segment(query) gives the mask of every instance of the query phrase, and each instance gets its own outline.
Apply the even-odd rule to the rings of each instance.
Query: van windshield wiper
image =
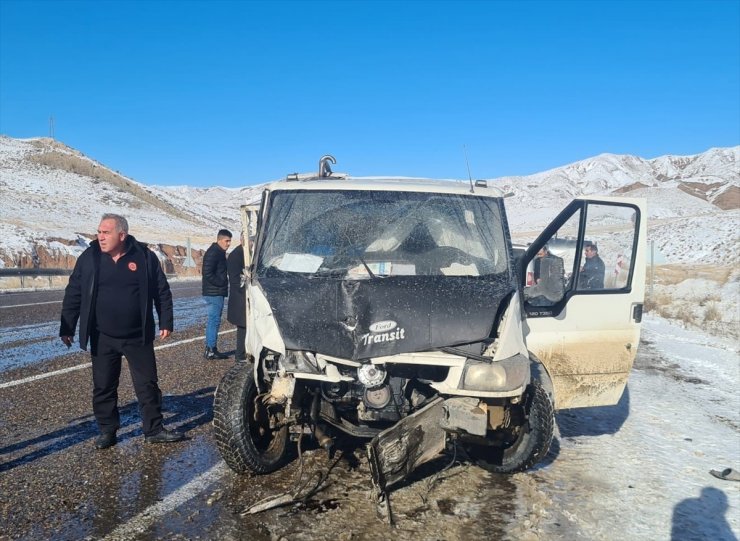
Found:
[[[361,255],[357,254],[357,257],[361,262],[364,266],[371,278],[376,278],[376,275],[372,272],[370,268],[364,259]]]
[[[311,274],[311,276],[330,277],[335,277],[342,276],[347,273],[347,268],[323,268],[318,270]]]
[[[374,279],[379,277],[371,269],[363,257],[358,253],[351,254],[345,253],[344,254],[333,256],[337,259],[347,261],[359,260],[362,264],[370,277]],[[348,272],[348,266],[343,265],[339,267],[335,267],[319,269],[312,275],[316,276],[338,276]]]

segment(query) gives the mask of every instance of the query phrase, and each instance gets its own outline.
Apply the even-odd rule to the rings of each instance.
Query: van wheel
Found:
[[[237,362],[223,377],[215,393],[214,400],[214,416],[213,423],[217,447],[228,466],[237,473],[245,473],[249,471],[260,474],[273,472],[281,466],[286,453],[288,438],[288,427],[284,426],[274,430],[270,428],[270,421],[279,422],[283,417],[282,406],[265,405],[261,399],[260,394],[255,382],[251,363]]]
[[[518,418],[521,422],[510,428],[495,431],[489,438],[489,445],[472,445],[468,444],[465,448],[472,460],[483,468],[496,473],[513,473],[527,470],[544,458],[549,450],[553,435],[554,419],[553,405],[547,393],[536,380],[529,385],[523,405],[512,409],[512,421]]]

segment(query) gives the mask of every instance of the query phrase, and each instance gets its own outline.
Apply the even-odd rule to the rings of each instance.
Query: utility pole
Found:
[[[54,119],[53,115],[50,115],[49,120],[49,137],[54,140]]]
[[[192,268],[196,266],[194,261],[192,257],[191,246],[191,241],[189,236],[187,239],[187,248],[186,257],[183,263],[183,267],[190,268]]]

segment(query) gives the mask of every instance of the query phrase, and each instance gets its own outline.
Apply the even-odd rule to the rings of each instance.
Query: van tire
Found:
[[[260,393],[255,383],[252,363],[237,362],[223,377],[215,393],[213,423],[217,447],[228,466],[237,473],[253,472],[259,474],[271,473],[280,467],[286,454],[289,438],[287,425],[275,430],[269,429],[268,414],[280,416],[280,411],[269,411],[257,398]]]
[[[533,381],[527,388],[525,404],[526,420],[521,426],[515,440],[504,445],[497,446],[485,445],[467,445],[466,450],[473,461],[486,470],[497,473],[513,473],[527,470],[543,459],[548,453],[553,436],[554,422],[554,412],[552,402],[548,394],[538,381]]]

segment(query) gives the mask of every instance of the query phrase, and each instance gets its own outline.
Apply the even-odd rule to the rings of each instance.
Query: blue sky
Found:
[[[164,1],[157,2],[0,0],[0,134],[23,138],[49,135],[49,116],[54,115],[55,138],[145,184],[178,184],[237,187],[277,179],[290,172],[315,170],[320,156],[329,152],[339,160],[334,169],[356,175],[391,175],[466,178],[465,146],[474,178],[530,174],[606,152],[652,157],[668,154],[697,154],[710,148],[740,145],[740,0],[547,2],[439,1],[312,2]]]

